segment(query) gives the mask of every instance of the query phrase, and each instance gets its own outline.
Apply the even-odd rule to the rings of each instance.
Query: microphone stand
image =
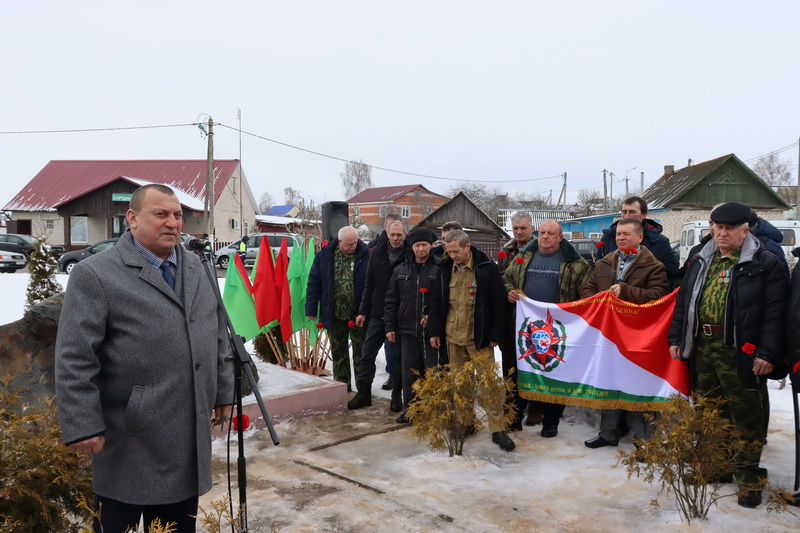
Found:
[[[242,395],[241,384],[243,373],[247,378],[250,384],[261,413],[274,445],[279,445],[280,441],[272,424],[251,369],[249,365],[251,361],[250,355],[245,348],[243,338],[236,333],[227,310],[224,306],[215,271],[206,255],[201,249],[201,260],[217,299],[219,308],[223,311],[233,350],[232,351],[235,381],[234,386],[237,415],[240,421],[237,425],[238,448],[237,471],[239,490],[240,522],[240,533],[247,533],[246,464],[244,452],[242,413]]]

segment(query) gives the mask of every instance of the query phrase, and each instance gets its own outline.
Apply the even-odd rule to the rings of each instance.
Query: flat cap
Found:
[[[413,245],[414,243],[424,241],[432,244],[432,243],[436,241],[436,235],[432,230],[428,228],[420,227],[421,228],[416,228],[411,231],[408,236],[408,244]]]
[[[753,210],[749,206],[736,202],[728,202],[719,206],[712,211],[710,217],[711,221],[718,224],[723,224],[733,226],[738,226],[749,222]]]

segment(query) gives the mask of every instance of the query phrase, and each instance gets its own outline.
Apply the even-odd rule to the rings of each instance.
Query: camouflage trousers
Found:
[[[760,479],[767,479],[767,470],[759,466],[764,436],[765,418],[763,397],[767,394],[766,378],[751,375],[743,377],[738,375],[737,370],[739,362],[736,350],[732,347],[723,345],[722,335],[707,336],[701,333],[697,338],[694,365],[697,392],[713,398],[724,398],[725,404],[722,414],[731,421],[744,441],[758,444],[755,449],[742,452],[736,459],[737,466],[734,472],[739,488],[747,489],[757,485]]]
[[[348,391],[351,391],[351,377],[350,354],[348,347],[349,341],[352,341],[352,353],[356,354],[353,358],[353,373],[358,377],[360,368],[360,359],[365,338],[365,329],[357,326],[350,328],[348,325],[349,320],[341,320],[334,317],[332,329],[328,332],[331,346],[331,352],[333,364],[333,372],[334,380],[348,384]]]

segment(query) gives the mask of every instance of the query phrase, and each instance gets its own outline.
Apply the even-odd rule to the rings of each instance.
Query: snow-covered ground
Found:
[[[447,451],[432,451],[413,437],[411,427],[396,428],[395,413],[388,413],[388,393],[379,389],[386,377],[381,354],[373,390],[378,397],[371,408],[275,424],[282,443],[274,448],[266,431],[247,430],[245,440],[248,469],[248,502],[251,531],[269,531],[272,523],[282,531],[473,531],[567,531],[692,531],[800,531],[800,520],[790,515],[768,513],[765,504],[753,510],[737,506],[735,498],[724,498],[709,514],[708,522],[682,523],[672,498],[662,496],[660,510],[649,507],[658,490],[634,477],[629,480],[625,471],[616,465],[617,449],[631,449],[630,438],[623,439],[619,448],[587,449],[582,442],[596,434],[592,415],[569,407],[557,438],[545,439],[539,435],[540,426],[527,428],[513,436],[518,448],[509,454],[500,450],[485,431],[467,440],[462,457],[448,457]],[[794,482],[794,437],[791,388],[778,389],[779,383],[770,381],[771,415],[769,442],[763,453],[762,465],[770,471],[770,482],[775,486],[791,490]],[[0,323],[8,323],[21,317],[28,274],[0,274]],[[226,441],[218,438],[214,446],[216,487],[200,501],[205,506],[226,493]],[[270,389],[291,388],[291,384],[265,383]],[[65,287],[69,278],[60,274],[59,281]],[[724,491],[733,492],[734,485],[724,485]]]

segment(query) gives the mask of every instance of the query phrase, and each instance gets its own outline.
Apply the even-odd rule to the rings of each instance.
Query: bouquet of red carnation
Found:
[[[507,256],[507,252],[504,250],[502,250],[498,252],[498,259],[505,259]]]

